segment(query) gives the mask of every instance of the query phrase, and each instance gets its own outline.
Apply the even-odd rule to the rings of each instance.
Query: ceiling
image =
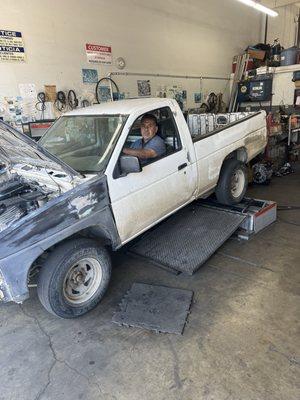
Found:
[[[294,1],[290,0],[263,0],[260,2],[264,5],[273,9],[275,8],[293,4],[299,7],[300,7],[300,3],[299,0]]]

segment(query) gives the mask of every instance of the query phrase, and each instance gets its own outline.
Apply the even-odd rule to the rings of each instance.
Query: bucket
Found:
[[[299,50],[296,46],[289,48],[281,51],[281,66],[286,66],[293,65],[297,63],[297,57]]]

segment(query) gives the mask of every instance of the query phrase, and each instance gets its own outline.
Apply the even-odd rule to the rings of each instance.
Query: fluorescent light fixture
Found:
[[[278,16],[278,13],[275,11],[262,5],[262,4],[254,0],[238,0],[246,5],[251,7],[270,16],[274,17]]]

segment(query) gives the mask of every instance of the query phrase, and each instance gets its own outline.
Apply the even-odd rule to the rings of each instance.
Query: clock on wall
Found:
[[[116,67],[119,69],[124,69],[126,65],[124,58],[120,57],[119,56],[116,60]]]

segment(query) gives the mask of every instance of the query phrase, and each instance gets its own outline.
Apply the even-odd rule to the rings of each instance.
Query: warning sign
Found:
[[[5,30],[0,30],[0,61],[9,61],[24,62],[26,61],[25,50],[22,36],[21,32]]]
[[[87,58],[88,62],[93,63],[97,63],[107,65],[111,65],[112,63],[112,54],[111,47],[109,46],[98,45],[92,44],[86,44],[86,50]]]

